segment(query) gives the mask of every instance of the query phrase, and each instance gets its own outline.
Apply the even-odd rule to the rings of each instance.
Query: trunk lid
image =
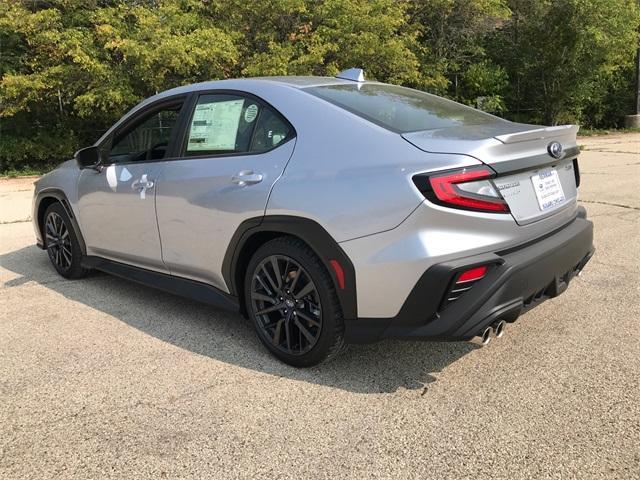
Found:
[[[576,177],[573,159],[577,157],[579,150],[576,142],[577,126],[573,125],[542,127],[498,120],[494,123],[478,125],[466,125],[402,134],[403,138],[421,150],[432,153],[445,153],[469,155],[491,167],[499,175],[493,181],[507,203],[516,222],[522,226],[551,216],[576,203],[577,194]],[[556,159],[550,152],[550,144],[556,142],[562,146],[562,154]]]

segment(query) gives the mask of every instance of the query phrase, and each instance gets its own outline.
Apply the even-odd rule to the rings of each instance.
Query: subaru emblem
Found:
[[[562,145],[558,142],[554,141],[549,144],[547,148],[549,155],[557,159],[561,158],[563,154],[563,149]]]

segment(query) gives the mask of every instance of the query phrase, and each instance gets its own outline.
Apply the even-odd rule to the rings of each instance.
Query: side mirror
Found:
[[[90,146],[77,151],[74,156],[77,163],[80,169],[84,169],[88,168],[97,169],[100,162],[100,157],[98,147],[94,146]]]

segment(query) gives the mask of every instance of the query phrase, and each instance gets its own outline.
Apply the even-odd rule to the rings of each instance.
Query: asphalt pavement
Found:
[[[582,138],[580,199],[595,224],[596,255],[566,293],[539,306],[508,327],[506,335],[483,348],[474,343],[432,343],[389,341],[367,346],[353,346],[332,363],[301,371],[276,362],[260,345],[249,323],[238,316],[97,272],[80,281],[65,281],[54,272],[45,253],[36,248],[29,218],[33,179],[0,180],[0,479],[135,478],[401,478],[439,479],[640,478],[640,134]]]

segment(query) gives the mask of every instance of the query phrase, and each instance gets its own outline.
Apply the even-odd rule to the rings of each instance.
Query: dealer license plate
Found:
[[[545,211],[552,209],[561,204],[565,201],[565,197],[560,180],[559,179],[558,172],[554,169],[550,169],[539,172],[531,177],[531,178],[538,202],[540,210]]]

